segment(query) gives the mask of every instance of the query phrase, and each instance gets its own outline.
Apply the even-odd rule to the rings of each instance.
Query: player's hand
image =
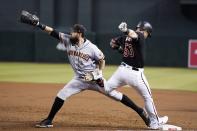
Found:
[[[98,80],[98,79],[103,77],[102,72],[102,70],[96,69],[92,72],[91,72],[93,76],[93,80]]]
[[[83,79],[86,81],[96,81],[104,76],[102,76],[102,71],[98,69],[93,70],[95,71],[85,73],[83,76]]]
[[[84,81],[90,82],[88,81],[93,81],[93,76],[91,72],[88,72],[86,73],[82,76]]]
[[[96,80],[96,82],[100,87],[104,87],[104,82],[103,78],[100,78]]]
[[[121,22],[119,26],[117,27],[119,28],[121,32],[127,32],[127,23],[125,22]]]

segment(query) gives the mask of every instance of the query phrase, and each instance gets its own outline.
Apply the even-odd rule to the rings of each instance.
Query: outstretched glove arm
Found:
[[[29,11],[22,10],[20,18],[21,23],[23,23],[37,27],[43,30],[52,36],[59,40],[60,40],[59,33],[59,32],[54,29],[53,28],[48,26],[41,23],[40,22],[38,16],[35,15],[28,12]]]

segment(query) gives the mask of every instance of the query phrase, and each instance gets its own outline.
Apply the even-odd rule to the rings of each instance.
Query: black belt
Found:
[[[139,69],[135,67],[133,67],[123,62],[120,64],[123,65],[123,66],[132,68],[132,70],[139,71]]]

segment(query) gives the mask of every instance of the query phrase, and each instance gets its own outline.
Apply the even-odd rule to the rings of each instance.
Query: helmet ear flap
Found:
[[[148,33],[148,36],[151,37],[152,31],[152,26],[149,22],[145,22],[144,25],[144,31],[145,29]]]

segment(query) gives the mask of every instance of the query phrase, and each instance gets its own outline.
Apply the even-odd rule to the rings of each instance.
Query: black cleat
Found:
[[[53,126],[52,121],[47,119],[45,119],[40,122],[41,123],[36,124],[36,127],[39,128],[52,128]]]

